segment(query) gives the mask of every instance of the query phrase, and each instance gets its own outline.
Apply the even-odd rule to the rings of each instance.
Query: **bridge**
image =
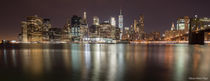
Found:
[[[175,41],[188,41],[190,45],[191,44],[198,44],[203,45],[205,40],[204,41],[205,36],[205,32],[210,32],[210,20],[204,19],[195,18],[191,18],[189,22],[189,28],[188,32],[177,33],[175,37],[174,35],[171,39],[170,37],[170,40]]]
[[[190,21],[189,33],[188,38],[189,44],[199,44],[203,45],[204,43],[204,37],[205,33],[204,35],[205,32],[210,32],[210,28],[208,24],[204,24],[209,21],[205,21],[197,18],[191,18]]]

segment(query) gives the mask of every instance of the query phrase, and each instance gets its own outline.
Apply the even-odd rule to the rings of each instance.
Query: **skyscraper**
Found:
[[[85,11],[83,14],[83,23],[81,24],[87,25],[87,15]]]
[[[120,33],[121,31],[120,36],[120,41],[122,39],[123,29],[123,19],[122,10],[120,10],[119,20],[118,21],[118,25],[120,29]]]
[[[94,16],[93,19],[93,25],[99,25],[99,18],[96,16]]]
[[[118,25],[121,30],[122,33],[123,31],[123,19],[122,10],[120,10],[119,21],[118,20]]]
[[[185,24],[185,30],[184,28],[185,33],[189,31],[189,28],[190,20],[189,16],[184,16]]]
[[[64,26],[62,38],[64,41],[70,41],[71,39],[71,32],[70,25],[71,27],[70,23],[70,19],[68,17]]]
[[[75,15],[71,18],[71,30],[72,36],[78,37],[80,33],[80,29],[81,21],[80,23],[81,17],[79,17]]]
[[[114,17],[111,17],[110,20],[111,25],[115,27],[116,27],[116,21]]]
[[[177,21],[177,30],[183,30],[188,31],[189,25],[189,17],[187,16],[183,16],[185,17],[178,18]]]
[[[139,26],[139,40],[144,40],[144,33],[145,35],[144,28],[144,15],[140,15]]]
[[[137,21],[138,20],[134,19],[134,24],[133,28],[134,26],[134,31],[137,32]]]
[[[27,22],[23,21],[21,23],[22,32],[21,30],[21,35],[22,35],[20,40],[25,43],[28,42],[28,35]]]
[[[140,33],[144,33],[144,16],[142,15],[140,15],[140,19],[139,22],[140,26],[139,31]]]
[[[42,35],[43,33],[43,41],[48,41],[49,39],[49,33],[48,32],[51,27],[52,29],[52,26],[50,22],[50,19],[44,19],[43,22],[43,28],[42,33],[43,31]]]

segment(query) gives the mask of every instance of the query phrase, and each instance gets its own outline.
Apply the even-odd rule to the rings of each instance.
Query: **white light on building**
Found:
[[[120,13],[118,22],[119,24],[118,25],[120,29],[121,33],[120,34],[120,39],[122,39],[123,27],[123,19],[122,10],[120,10]]]
[[[123,30],[123,19],[122,10],[120,10],[119,21],[118,20],[119,24],[118,25],[122,32]]]
[[[116,21],[114,17],[113,18],[112,16],[110,21],[112,22],[110,22],[112,26],[116,27]]]
[[[99,17],[95,16],[93,18],[93,25],[99,25]]]

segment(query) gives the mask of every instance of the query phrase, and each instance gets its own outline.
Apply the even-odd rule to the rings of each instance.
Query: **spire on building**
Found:
[[[122,10],[120,8],[120,15],[122,15]]]
[[[171,31],[175,30],[175,27],[174,22],[172,22]]]
[[[83,14],[83,24],[87,24],[87,15],[85,11]]]
[[[84,14],[83,18],[86,19],[87,19],[87,16],[85,11]]]

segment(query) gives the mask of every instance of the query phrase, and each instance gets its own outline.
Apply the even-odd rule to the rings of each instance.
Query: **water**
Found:
[[[114,44],[42,44],[22,45],[20,44],[13,47],[0,49],[0,81],[209,81],[210,75],[210,45],[199,45],[177,44]]]

